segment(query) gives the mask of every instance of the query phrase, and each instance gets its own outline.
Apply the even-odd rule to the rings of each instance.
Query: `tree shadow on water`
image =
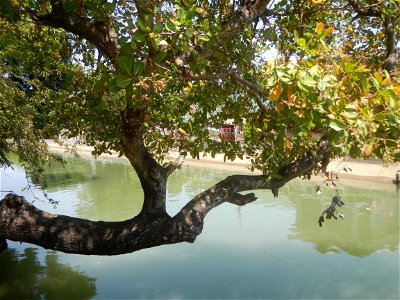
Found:
[[[37,250],[33,248],[28,248],[22,253],[14,249],[8,249],[0,254],[0,264],[1,268],[0,277],[0,299],[89,299],[96,295],[95,278],[91,278],[71,266],[60,263],[59,258],[56,252],[48,251],[42,264],[38,258]]]

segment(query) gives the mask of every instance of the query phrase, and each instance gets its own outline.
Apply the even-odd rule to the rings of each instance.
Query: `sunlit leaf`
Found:
[[[315,31],[316,29],[316,32],[322,32],[324,28],[324,23],[320,22],[316,25]]]
[[[329,126],[336,131],[341,131],[345,129],[346,128],[346,124],[342,121],[338,119],[333,119],[332,121],[331,119]]]
[[[269,95],[269,99],[273,101],[277,101],[279,98],[281,94],[282,90],[282,89],[279,83],[277,83],[270,91]]]

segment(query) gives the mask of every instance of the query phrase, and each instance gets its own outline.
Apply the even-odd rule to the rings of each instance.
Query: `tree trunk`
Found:
[[[166,182],[170,170],[160,167],[162,174],[157,181],[155,173],[151,175],[154,165],[149,168],[139,169],[142,185],[147,191],[145,198],[146,202],[140,214],[132,219],[120,222],[113,222],[93,221],[61,215],[50,214],[37,208],[20,196],[9,194],[0,202],[0,250],[6,247],[6,239],[35,244],[50,249],[71,253],[93,255],[115,255],[132,252],[142,249],[167,244],[183,242],[194,242],[198,235],[202,232],[204,219],[209,211],[223,203],[231,203],[237,205],[245,205],[257,199],[253,193],[245,194],[239,192],[261,189],[271,189],[276,197],[279,188],[292,179],[307,174],[321,162],[325,161],[329,151],[329,145],[323,139],[315,156],[307,156],[283,168],[280,173],[281,179],[268,181],[263,175],[238,175],[230,176],[196,196],[183,207],[173,218],[165,212]],[[134,161],[136,156],[131,153],[130,160]]]
[[[35,244],[47,249],[52,249],[64,252],[91,255],[114,255],[133,252],[141,249],[184,241],[184,236],[179,229],[179,225],[169,217],[164,217],[150,219],[139,216],[132,219],[120,222],[112,222],[94,221],[47,213],[37,208],[20,196],[9,194],[0,202],[0,241],[6,239]]]

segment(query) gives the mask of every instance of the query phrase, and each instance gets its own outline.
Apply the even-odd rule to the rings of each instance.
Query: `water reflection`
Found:
[[[57,252],[48,251],[45,256],[44,263],[40,263],[37,249],[33,248],[25,248],[22,253],[14,249],[9,249],[0,254],[0,264],[1,268],[0,277],[0,299],[88,299],[96,295],[95,279],[87,276],[83,273],[74,268],[59,262],[59,258]]]
[[[33,250],[32,245],[13,243],[11,247],[22,250],[1,253],[0,299],[11,294],[15,298],[41,298],[53,297],[49,290],[54,288],[54,293],[66,293],[63,282],[68,282],[71,288],[79,284],[69,280],[85,282],[85,287],[80,287],[82,293],[74,298],[206,298],[286,299],[291,298],[340,299],[399,299],[399,293],[399,198],[394,186],[388,185],[383,188],[370,186],[359,187],[340,185],[339,191],[346,205],[341,209],[345,215],[345,221],[328,220],[321,229],[317,222],[320,212],[328,206],[334,191],[325,189],[322,195],[315,194],[315,185],[320,182],[299,181],[290,183],[281,189],[278,198],[273,198],[271,191],[256,191],[258,201],[240,208],[230,204],[224,204],[210,212],[206,219],[203,232],[193,244],[179,244],[148,249],[134,253],[113,257],[80,256],[49,252],[40,248]],[[131,217],[140,210],[143,193],[138,179],[126,161],[81,159],[70,158],[66,169],[53,165],[51,171],[54,179],[48,195],[61,203],[56,210],[35,202],[40,208],[56,213],[91,219],[122,220]],[[227,170],[184,166],[171,175],[168,185],[167,202],[168,211],[172,216],[192,197],[233,173]],[[25,173],[16,167],[17,173],[2,171],[2,189],[18,191],[17,184],[25,185]],[[73,175],[76,171],[82,180],[68,179],[65,174]],[[24,194],[29,200],[32,195]]]
[[[287,195],[295,207],[296,211],[294,224],[292,224],[289,239],[297,239],[313,243],[318,251],[322,253],[333,253],[342,251],[355,256],[367,256],[379,251],[397,251],[399,243],[399,200],[395,194],[395,188],[389,185],[387,190],[360,189],[356,187],[342,186],[340,193],[342,198],[346,205],[340,209],[345,215],[345,220],[327,220],[321,228],[317,224],[317,217],[329,204],[329,199],[336,193],[329,189],[322,195],[316,195],[314,185],[310,183],[290,184]]]

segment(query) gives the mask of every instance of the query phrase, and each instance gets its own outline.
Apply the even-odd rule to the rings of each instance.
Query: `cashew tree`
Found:
[[[292,179],[324,171],[331,158],[342,156],[361,158],[377,157],[387,162],[400,160],[400,83],[398,79],[400,6],[397,0],[281,0],[277,1],[197,0],[93,0],[3,0],[0,6],[0,164],[5,167],[10,166],[10,153],[16,153],[29,174],[38,181],[51,154],[44,143],[45,138],[56,138],[66,129],[70,138],[81,134],[96,156],[114,151],[128,159],[140,180],[144,193],[143,206],[140,213],[131,219],[120,222],[95,221],[48,213],[37,208],[20,195],[8,194],[0,202],[0,244],[6,249],[6,240],[21,241],[68,253],[100,255],[116,255],[165,244],[194,241],[202,231],[204,219],[209,211],[223,203],[244,205],[257,200],[251,190],[268,189],[277,197],[279,188]],[[166,212],[166,190],[169,175],[177,169],[187,155],[197,158],[204,155],[214,156],[223,153],[225,160],[247,157],[255,174],[230,176],[194,197],[173,217]],[[211,134],[212,128],[218,128],[228,120],[243,128],[244,140],[228,140]]]

